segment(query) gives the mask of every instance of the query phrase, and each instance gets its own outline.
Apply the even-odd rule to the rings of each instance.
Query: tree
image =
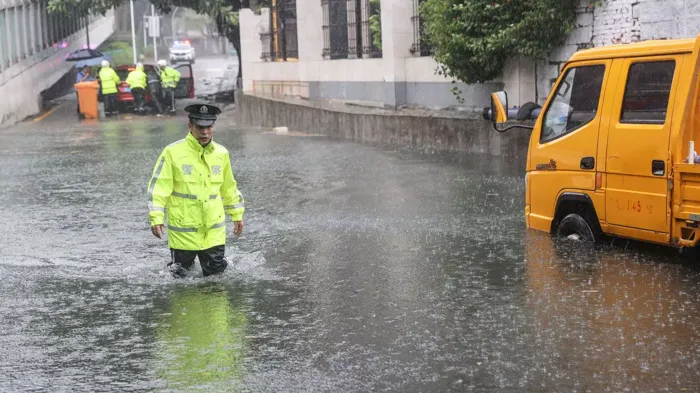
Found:
[[[575,10],[580,0],[427,0],[420,6],[420,15],[425,27],[425,40],[433,47],[433,56],[440,65],[435,72],[469,84],[491,81],[500,75],[506,60],[517,55],[521,55],[538,60],[545,59],[554,47],[560,45],[574,26],[576,15]]]

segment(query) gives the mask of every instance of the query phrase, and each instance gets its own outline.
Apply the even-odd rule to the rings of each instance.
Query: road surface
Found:
[[[308,392],[607,392],[700,391],[700,270],[694,262],[667,253],[622,242],[596,251],[524,229],[522,168],[507,158],[457,155],[427,155],[308,136],[279,135],[238,127],[231,112],[218,122],[214,140],[230,148],[235,176],[246,199],[245,234],[227,241],[227,255],[233,263],[223,276],[202,278],[199,266],[187,280],[174,280],[164,269],[169,257],[167,243],[152,236],[148,227],[146,185],[161,148],[185,135],[185,118],[124,117],[101,122],[77,121],[69,102],[48,116],[0,131],[0,202],[4,228],[0,243],[0,391],[23,392],[37,391]]]

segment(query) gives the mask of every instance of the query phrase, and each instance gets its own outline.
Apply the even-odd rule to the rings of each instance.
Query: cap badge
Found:
[[[199,112],[202,114],[207,114],[208,112],[208,108],[205,106],[201,106]]]

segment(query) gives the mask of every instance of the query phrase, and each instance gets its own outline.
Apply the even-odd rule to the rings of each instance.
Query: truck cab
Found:
[[[609,235],[680,247],[695,247],[700,239],[700,164],[695,164],[691,141],[700,141],[699,61],[700,39],[661,40],[597,48],[576,52],[565,64],[543,107],[529,106],[535,120],[530,139],[526,164],[526,195],[525,214],[527,227],[561,236],[594,241]],[[492,94],[489,115],[498,131],[508,122],[510,112],[505,91]]]

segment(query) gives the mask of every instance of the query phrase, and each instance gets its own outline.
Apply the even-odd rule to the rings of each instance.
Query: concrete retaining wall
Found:
[[[286,99],[248,95],[238,92],[236,99],[237,105],[236,116],[238,124],[265,127],[287,126],[292,131],[326,135],[335,138],[368,143],[385,144],[400,147],[441,151],[457,151],[514,157],[525,162],[530,131],[518,129],[503,133],[497,133],[492,127],[490,123],[475,116],[459,116],[448,114],[441,116],[435,112],[418,111],[410,112],[349,108],[345,110],[324,108],[319,104],[306,101],[292,102]]]

